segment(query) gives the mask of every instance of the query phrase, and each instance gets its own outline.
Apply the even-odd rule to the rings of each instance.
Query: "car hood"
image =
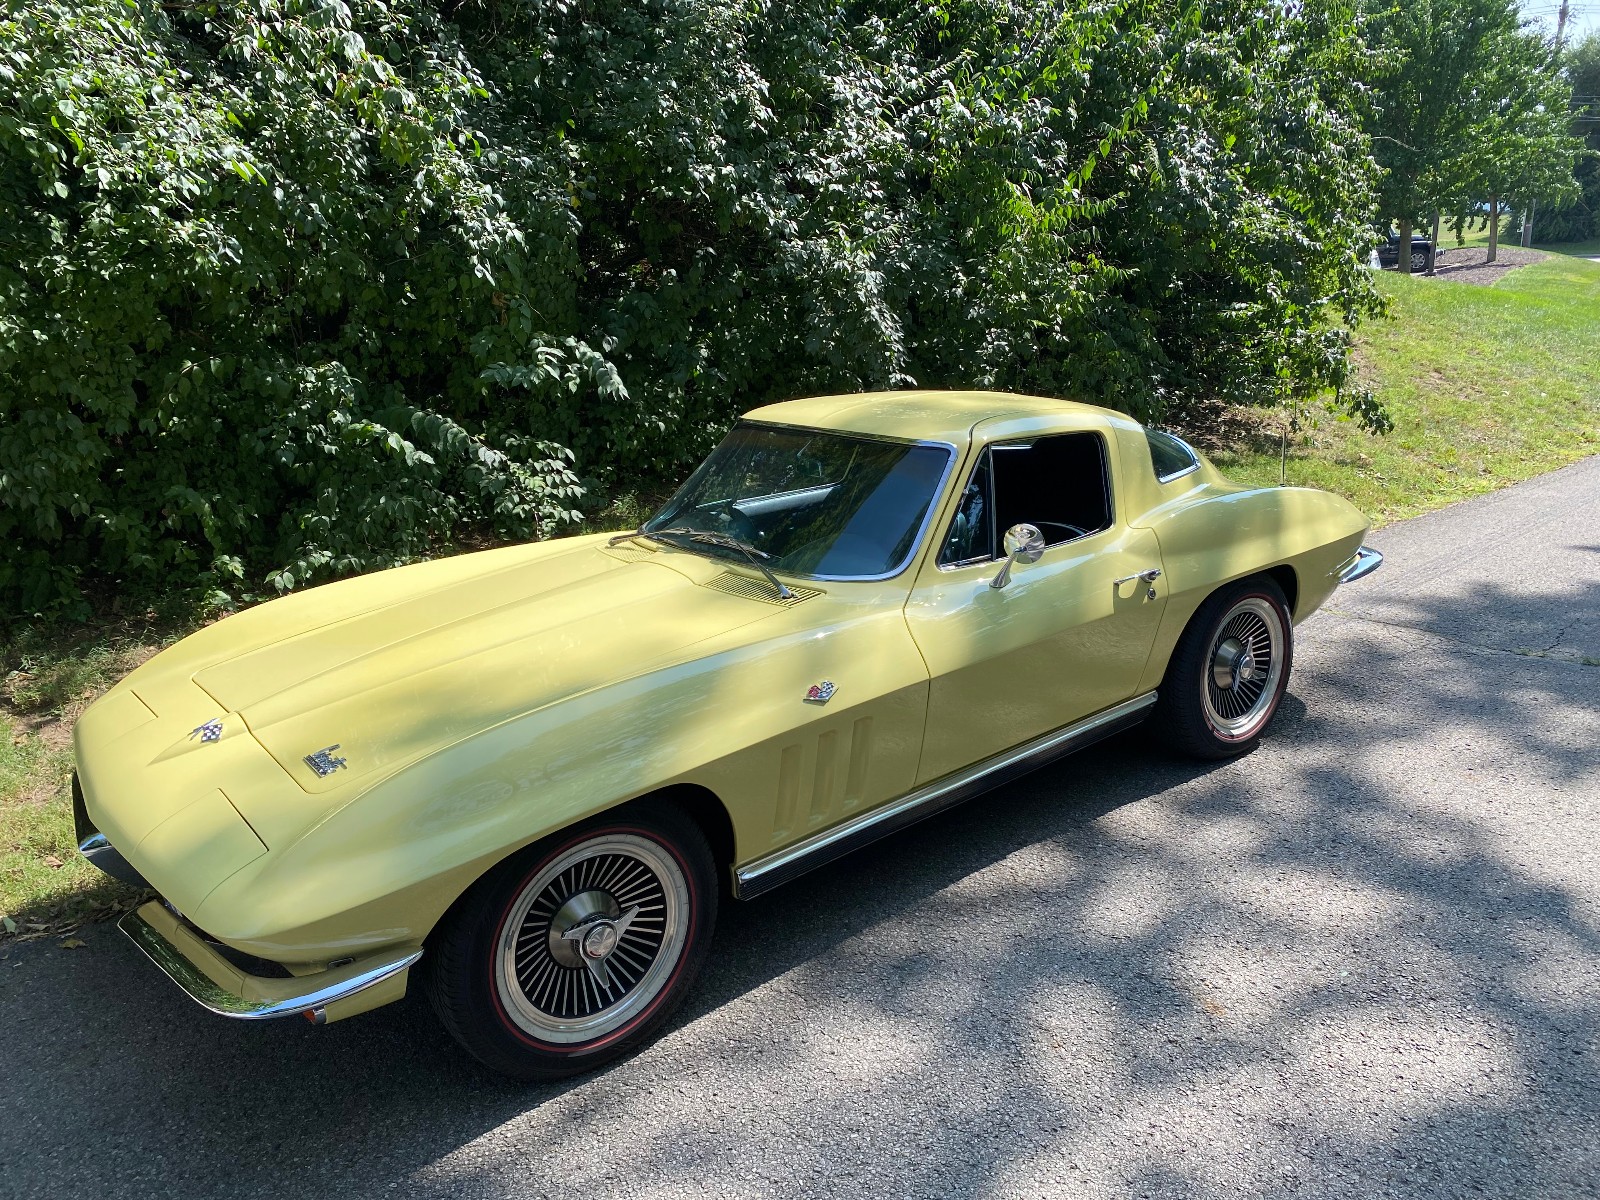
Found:
[[[727,566],[681,552],[609,549],[600,538],[488,552],[352,580],[263,606],[213,627],[156,659],[169,679],[177,667],[223,711],[225,726],[235,715],[298,787],[300,802],[273,788],[222,787],[269,849],[288,844],[376,777],[523,713],[688,657],[694,644],[783,611],[779,604],[718,589]],[[322,752],[322,772],[309,760]]]

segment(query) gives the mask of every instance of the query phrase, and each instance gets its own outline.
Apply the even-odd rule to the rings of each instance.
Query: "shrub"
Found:
[[[1363,269],[1373,168],[1342,83],[1361,50],[1349,10],[1334,1],[1208,9],[1191,0],[898,0],[477,2],[277,0],[162,6],[141,0],[11,0],[0,53],[0,539],[0,606],[33,610],[72,600],[88,580],[279,588],[437,551],[469,524],[505,538],[550,535],[576,516],[581,474],[597,490],[648,488],[700,455],[740,410],[800,393],[918,385],[998,387],[1089,399],[1150,419],[1191,400],[1294,405],[1347,383],[1350,328],[1377,304]],[[1346,407],[1380,422],[1357,391]]]

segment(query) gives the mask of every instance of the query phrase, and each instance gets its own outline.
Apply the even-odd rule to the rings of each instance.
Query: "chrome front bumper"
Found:
[[[1383,556],[1379,551],[1363,545],[1353,556],[1339,567],[1338,576],[1340,583],[1348,583],[1361,579],[1375,571],[1383,563]]]
[[[318,1024],[348,1016],[403,996],[408,969],[420,959],[422,950],[392,951],[352,961],[340,967],[305,976],[277,979],[250,975],[229,962],[159,901],[151,901],[120,919],[118,927],[190,997],[212,1013],[236,1019],[259,1020],[299,1014]]]

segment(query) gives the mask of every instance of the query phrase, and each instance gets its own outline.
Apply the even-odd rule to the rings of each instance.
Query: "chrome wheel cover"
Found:
[[[650,1005],[666,985],[682,955],[689,930],[689,887],[682,868],[667,849],[637,834],[603,834],[570,849],[538,871],[517,894],[498,932],[493,979],[504,1012],[520,1029],[545,1042],[571,1044],[593,1041],[623,1026]]]
[[[1286,625],[1279,609],[1263,597],[1253,596],[1239,600],[1220,622],[1207,656],[1207,666],[1201,684],[1201,701],[1208,722],[1222,737],[1235,741],[1249,737],[1263,725],[1273,709],[1282,677],[1288,636]]]

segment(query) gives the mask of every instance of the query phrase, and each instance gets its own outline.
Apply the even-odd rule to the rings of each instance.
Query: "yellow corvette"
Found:
[[[748,898],[1005,780],[1147,718],[1182,751],[1216,759],[1250,749],[1271,719],[1290,676],[1293,625],[1381,560],[1362,545],[1368,522],[1343,499],[1313,490],[1235,486],[1180,440],[1098,407],[995,393],[900,392],[798,400],[751,411],[657,515],[636,531],[513,546],[345,580],[254,608],[203,630],[140,667],[86,712],[75,730],[75,798],[82,851],[106,871],[159,893],[121,926],[191,997],[223,1016],[334,1021],[398,999],[416,974],[450,1032],[490,1068],[531,1079],[584,1070],[637,1046],[663,1024],[705,959],[720,898]]]

